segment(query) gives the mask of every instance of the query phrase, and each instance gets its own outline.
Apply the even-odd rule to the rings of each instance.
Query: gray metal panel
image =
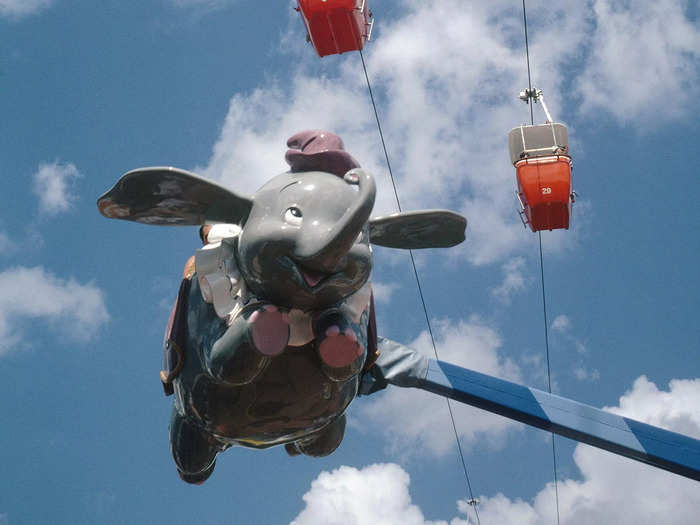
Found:
[[[390,384],[402,387],[420,387],[427,376],[429,360],[414,350],[401,344],[386,338],[378,337],[378,343],[379,357],[371,368],[362,378],[359,391],[359,395],[368,395],[385,388]]]
[[[550,155],[554,154],[557,149],[563,150],[559,153],[568,154],[568,133],[565,125],[558,123],[546,124],[513,128],[509,133],[508,138],[510,158],[513,164],[527,156],[536,157]]]

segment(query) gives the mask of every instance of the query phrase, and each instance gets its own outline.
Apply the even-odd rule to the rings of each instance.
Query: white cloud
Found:
[[[598,369],[590,369],[583,365],[583,363],[579,363],[578,365],[574,366],[573,371],[574,376],[577,380],[582,381],[596,381],[600,379],[600,373]]]
[[[675,379],[670,381],[668,391],[659,390],[657,386],[642,375],[633,383],[633,388],[620,398],[619,407],[604,407],[608,411],[691,436],[700,439],[700,381],[700,377],[693,380],[685,380]]]
[[[403,207],[407,209],[425,207],[450,207],[464,212],[470,220],[467,246],[449,251],[452,256],[463,255],[478,265],[510,255],[530,239],[522,233],[513,196],[514,173],[507,159],[506,136],[509,129],[524,120],[528,110],[516,97],[525,77],[521,46],[511,45],[519,31],[519,16],[507,1],[494,2],[465,9],[459,0],[444,0],[440,2],[405,2],[404,17],[383,22],[377,42],[367,47],[366,56]],[[376,214],[394,211],[394,200],[358,56],[328,58],[340,63],[335,76],[312,76],[304,72],[303,59],[295,76],[286,83],[260,88],[249,94],[233,96],[220,137],[202,174],[220,180],[239,191],[251,193],[271,176],[288,168],[283,160],[286,139],[300,129],[317,128],[329,129],[343,136],[347,149],[367,168],[375,173],[379,186]],[[543,48],[553,63],[577,47],[566,38],[564,48]],[[574,35],[572,17],[565,25]],[[564,29],[556,25],[556,35]],[[540,40],[552,34],[540,34]],[[556,108],[556,96],[550,104]]]
[[[569,319],[566,315],[559,315],[552,321],[551,328],[552,331],[561,332],[563,333],[568,332],[571,326],[571,323]]]
[[[577,445],[574,454],[574,460],[581,473],[581,480],[567,479],[560,481],[558,489],[561,523],[567,525],[614,524],[623,525],[686,525],[697,522],[697,512],[700,507],[700,491],[696,482],[661,470],[584,445]],[[411,499],[409,475],[396,464],[379,464],[360,469],[342,467],[334,471],[321,473],[304,496],[305,507],[291,525],[352,524],[469,525],[476,523],[465,501],[458,501],[459,516],[443,521],[428,521]],[[620,405],[607,410],[700,438],[700,379],[671,381],[668,391],[661,391],[643,376],[635,381],[632,389],[620,398]],[[489,497],[480,495],[479,514],[482,523],[505,525],[549,525],[556,521],[554,486],[550,482],[530,501],[511,499],[500,493]]]
[[[8,235],[1,231],[0,232],[0,255],[6,255],[13,252],[16,247],[14,242],[10,239]]]
[[[232,98],[223,128],[207,167],[203,169],[203,175],[222,180],[232,188],[241,192],[252,193],[271,177],[288,169],[284,159],[287,139],[298,130],[319,128],[340,132],[344,129],[368,127],[370,114],[367,110],[364,92],[325,78],[315,78],[299,75],[287,85],[288,91],[275,87],[258,89],[249,95],[237,95]],[[347,147],[357,158],[356,148],[349,147],[351,138],[347,133],[342,135]]]
[[[639,120],[645,123],[697,114],[696,101],[700,93],[698,78],[700,71],[700,25],[689,17],[688,0],[660,0],[644,2],[624,2],[609,0],[594,0],[595,30],[591,36],[590,60],[577,82],[577,91],[583,97],[582,113],[600,108],[611,113],[620,121],[627,123]]]
[[[427,521],[419,507],[412,503],[409,492],[410,476],[396,464],[375,464],[359,470],[352,467],[344,466],[331,472],[322,472],[312,483],[311,488],[303,497],[306,506],[290,525],[395,525],[448,525],[443,521]]]
[[[501,262],[524,247],[532,238],[523,233],[516,211],[514,173],[507,159],[506,136],[509,129],[527,120],[529,112],[516,95],[527,83],[524,55],[521,9],[505,0],[471,4],[466,9],[462,0],[402,1],[401,16],[378,21],[375,41],[366,47],[365,54],[400,195],[404,208],[449,207],[462,212],[470,219],[467,243],[448,252],[477,264]],[[624,120],[638,116],[651,99],[663,101],[659,108],[678,116],[691,98],[679,95],[696,90],[697,29],[683,13],[682,0],[626,4],[613,10],[608,0],[551,2],[535,0],[527,4],[534,83],[544,89],[555,119],[564,104],[573,104],[577,95],[587,116],[597,116],[600,109]],[[302,47],[301,56],[294,55],[297,73],[285,82],[270,82],[248,94],[234,95],[222,131],[203,174],[222,181],[238,191],[252,193],[268,178],[288,168],[283,160],[286,139],[299,130],[313,128],[329,129],[341,135],[349,151],[378,177],[377,214],[394,210],[393,197],[358,57],[354,54],[325,58],[338,64],[328,76],[311,76],[303,65],[317,59],[307,45]],[[575,244],[573,232],[553,232],[545,241],[547,251],[569,249]],[[303,40],[302,24],[296,17],[298,40]],[[577,230],[588,227],[586,220],[576,222]],[[650,85],[649,72],[661,72]]]
[[[109,318],[102,291],[92,283],[81,284],[73,279],[65,280],[59,278],[41,268],[14,267],[0,272],[0,355],[9,351],[22,341],[22,322],[28,320],[34,321],[36,327],[46,324],[60,333],[75,340],[84,342],[94,337],[99,329]]]
[[[504,276],[503,282],[497,287],[491,290],[492,295],[500,301],[507,304],[509,303],[513,295],[525,289],[526,284],[526,280],[523,274],[523,268],[525,265],[525,259],[522,257],[517,257],[503,264],[502,269]]]
[[[661,470],[584,445],[577,445],[574,454],[574,460],[582,475],[582,480],[563,480],[559,486],[559,500],[562,523],[577,525],[596,523],[614,523],[622,525],[688,524],[697,522],[697,510],[700,506],[700,491],[696,482]],[[661,391],[644,377],[640,377],[635,382],[631,391],[622,396],[618,407],[606,407],[607,410],[655,425],[700,438],[700,380],[671,380],[668,391]],[[490,498],[481,498],[480,515],[485,523],[543,525],[551,523],[554,516],[554,486],[549,484],[539,492],[531,503],[510,499],[500,494]]]
[[[53,0],[0,0],[0,16],[4,16],[10,18],[19,18],[30,15],[50,6],[53,2]]]
[[[389,303],[394,292],[399,286],[398,284],[394,283],[384,283],[372,281],[373,294],[375,302],[382,303]]]
[[[39,199],[39,208],[41,212],[50,215],[56,215],[63,212],[68,211],[77,198],[72,192],[72,187],[74,180],[81,176],[74,164],[60,164],[56,162],[51,164],[40,164],[38,171],[33,175],[34,183],[34,191]]]
[[[409,456],[416,450],[442,455],[450,451],[455,444],[454,434],[450,422],[448,410],[444,399],[420,390],[395,388],[390,387],[387,391],[375,394],[359,405],[362,420],[374,422],[387,439],[391,452]],[[440,360],[513,381],[521,380],[520,369],[515,363],[499,354],[501,340],[498,334],[475,316],[465,322],[452,323],[447,321],[437,322],[433,325]],[[508,430],[514,428],[517,424],[507,419],[464,405],[452,403],[458,433],[463,445],[468,447],[481,437],[488,436],[490,445],[497,447],[502,444]],[[430,357],[434,357],[429,335],[425,331],[409,346]]]
[[[600,371],[595,368],[591,368],[587,365],[586,360],[588,354],[588,350],[584,342],[576,336],[573,330],[573,324],[570,318],[566,314],[561,314],[556,316],[550,325],[552,340],[553,344],[561,346],[561,350],[557,350],[557,353],[568,352],[568,358],[570,362],[570,371],[574,378],[579,381],[587,381],[594,382],[600,380]]]

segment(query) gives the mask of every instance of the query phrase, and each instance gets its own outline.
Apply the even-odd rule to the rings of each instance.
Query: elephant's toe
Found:
[[[334,368],[338,368],[347,367],[361,356],[363,351],[362,346],[360,345],[354,332],[349,328],[342,332],[337,325],[333,325],[326,330],[325,337],[319,346],[319,354],[323,362],[328,366]]]
[[[271,357],[279,354],[285,349],[288,343],[290,334],[289,321],[288,316],[273,305],[266,305],[253,313],[248,320],[251,325],[251,335],[253,343],[260,353]]]

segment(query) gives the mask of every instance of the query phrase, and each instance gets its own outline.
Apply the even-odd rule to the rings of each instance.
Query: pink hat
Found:
[[[287,145],[290,149],[286,152],[285,159],[290,166],[292,172],[315,171],[329,172],[341,177],[350,170],[360,166],[358,162],[348,153],[344,149],[344,144],[340,137],[330,132],[319,130],[308,130],[296,134],[287,141]]]

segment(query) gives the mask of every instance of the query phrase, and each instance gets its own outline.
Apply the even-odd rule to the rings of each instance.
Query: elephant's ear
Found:
[[[240,196],[213,182],[183,170],[170,167],[149,167],[134,170],[123,175],[113,188],[98,199],[97,204],[100,213],[106,217],[157,225],[200,225],[209,222],[243,224],[249,215],[252,205],[252,199]]]
[[[422,210],[420,211],[402,212],[383,217],[372,218],[369,222],[370,242],[377,245],[393,248],[412,249],[452,247],[464,241],[467,222],[466,218],[456,213],[446,210]]]

